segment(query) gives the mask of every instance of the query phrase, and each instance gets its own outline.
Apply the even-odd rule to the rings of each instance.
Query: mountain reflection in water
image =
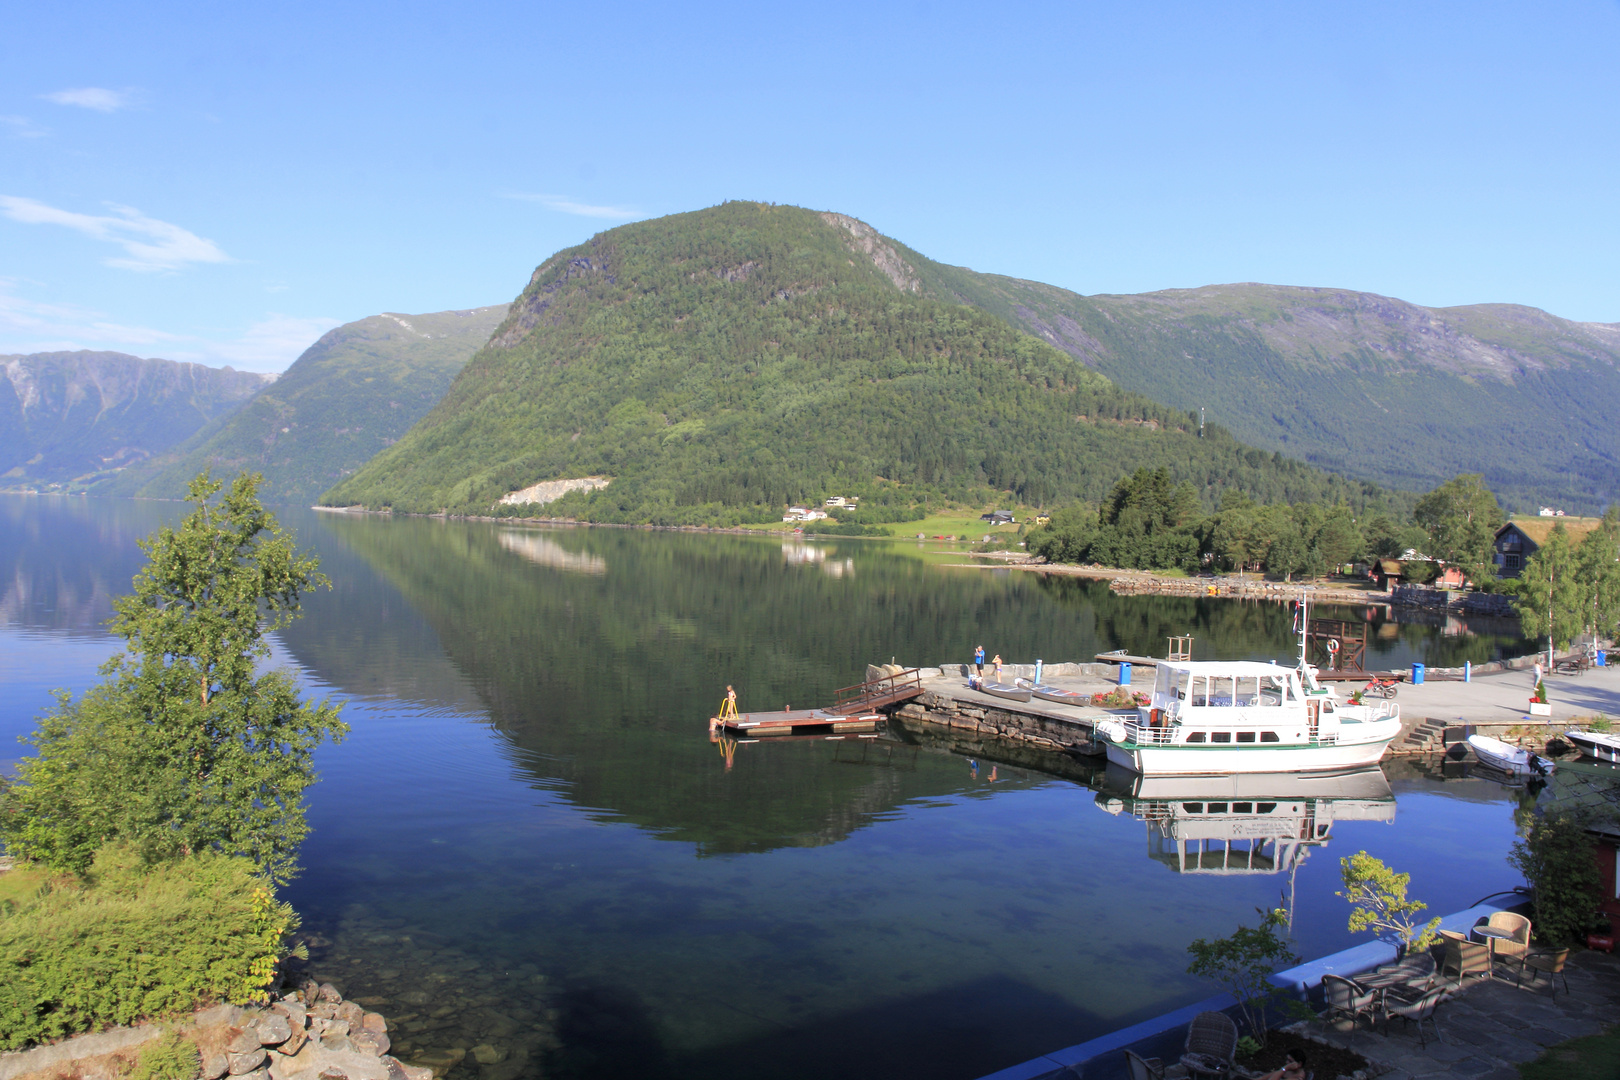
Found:
[[[1179,795],[1117,787],[1087,762],[900,727],[883,747],[815,741],[738,747],[730,770],[705,728],[729,682],[747,710],[824,704],[875,661],[964,662],[978,643],[1009,658],[1082,659],[1109,648],[1158,654],[1169,634],[1194,633],[1200,658],[1279,658],[1291,654],[1286,608],[1218,600],[1113,596],[1103,584],[939,567],[903,544],[516,526],[281,512],[335,586],[307,597],[307,617],[278,635],[278,658],[298,666],[311,692],[345,698],[350,739],[320,751],[303,875],[288,893],[317,936],[320,969],[394,1018],[409,1055],[447,1054],[449,1080],[514,1080],[518,1077],[975,1076],[1208,995],[1211,988],[1185,974],[1187,940],[1223,935],[1279,898],[1278,874],[1169,873],[1161,860],[1201,827],[1237,828],[1235,802],[1315,805],[1316,818],[1278,817],[1301,843],[1349,854],[1363,847],[1413,876],[1412,891],[1441,913],[1515,881],[1502,859],[1514,835],[1514,796],[1482,782],[1389,769],[1399,815],[1380,818],[1385,803],[1293,791]],[[16,572],[0,584],[7,686],[85,685],[94,665],[63,666],[63,639],[114,646],[99,623],[140,562],[132,540],[185,510],[177,505],[0,498],[0,540]],[[1296,951],[1313,957],[1351,944],[1335,858],[1293,859]],[[1483,660],[1519,644],[1511,637],[1445,637],[1443,627],[1388,623],[1368,646],[1382,666]],[[0,734],[25,733],[43,702],[7,697]],[[1159,824],[1137,820],[1138,808],[1190,802],[1205,808]],[[479,1067],[469,1051],[481,1045],[500,1061]],[[1121,800],[1119,816],[1097,812],[1098,798]],[[1281,835],[1259,838],[1273,865]]]

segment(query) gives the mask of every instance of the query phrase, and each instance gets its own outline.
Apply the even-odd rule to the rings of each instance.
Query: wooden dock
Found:
[[[731,736],[752,739],[771,737],[819,737],[874,732],[887,720],[884,715],[875,711],[843,712],[815,709],[752,713],[744,713],[715,720],[715,728]]]

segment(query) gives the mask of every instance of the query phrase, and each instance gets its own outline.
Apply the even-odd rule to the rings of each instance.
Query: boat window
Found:
[[[1261,814],[1268,814],[1274,812],[1277,806],[1276,802],[1261,802],[1256,805],[1256,813]]]
[[[1201,813],[1203,810],[1203,804],[1199,802],[1188,802],[1182,804],[1184,812],[1191,814]]]
[[[1205,743],[1205,732],[1192,732],[1187,735],[1186,743]]]
[[[1216,732],[1211,734],[1211,741],[1214,743],[1231,743],[1231,732]]]
[[[1246,802],[1236,802],[1231,805],[1231,812],[1235,814],[1249,814],[1253,812],[1253,804]]]
[[[1220,803],[1212,802],[1207,804],[1207,812],[1213,814],[1224,814],[1228,812],[1228,808],[1226,803]]]
[[[1176,694],[1179,699],[1184,701],[1188,699],[1193,676],[1189,672],[1181,671],[1174,673],[1175,678]]]
[[[1256,741],[1256,733],[1251,731],[1237,732],[1237,742],[1242,743],[1252,743]]]
[[[1278,733],[1271,731],[1266,731],[1261,733],[1261,742],[1272,743],[1278,743],[1280,740]]]

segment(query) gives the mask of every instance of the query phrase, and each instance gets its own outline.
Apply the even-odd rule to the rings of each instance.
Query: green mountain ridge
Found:
[[[1522,305],[1488,304],[1436,309],[1351,290],[1244,283],[1134,295],[1080,295],[1053,286],[934,264],[916,257],[923,289],[999,314],[1117,382],[1179,408],[1199,409],[1251,445],[1287,454],[1346,476],[1409,490],[1429,489],[1460,472],[1482,472],[1504,503],[1529,512],[1545,502],[1574,511],[1599,511],[1620,494],[1620,324],[1579,323]]]
[[[85,351],[0,355],[0,490],[82,491],[106,477],[165,452],[238,409],[275,376],[121,353]]]
[[[322,502],[421,512],[486,513],[504,495],[543,480],[601,474],[616,477],[609,489],[567,495],[552,508],[595,521],[686,523],[768,519],[787,501],[889,480],[919,493],[1012,492],[1028,502],[1100,497],[1124,472],[1150,465],[1194,482],[1208,501],[1235,485],[1264,500],[1347,498],[1360,503],[1379,494],[1284,457],[1243,446],[1217,425],[1199,435],[1197,417],[1123,389],[996,314],[937,294],[950,273],[846,215],[734,201],[710,209],[621,226],[542,262],[488,344],[467,363],[443,400],[408,433],[322,497]]]
[[[183,497],[188,480],[207,466],[224,475],[251,468],[266,475],[266,501],[308,503],[398,439],[442,398],[457,373],[506,315],[506,304],[417,315],[385,313],[342,325],[325,334],[275,381],[239,410],[143,468],[130,470],[96,489],[98,494],[167,498]]]

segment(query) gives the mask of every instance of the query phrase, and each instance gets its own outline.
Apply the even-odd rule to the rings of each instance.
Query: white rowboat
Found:
[[[1554,770],[1555,764],[1550,760],[1492,737],[1476,734],[1468,737],[1466,741],[1480,762],[1501,772],[1516,776],[1547,775]]]

